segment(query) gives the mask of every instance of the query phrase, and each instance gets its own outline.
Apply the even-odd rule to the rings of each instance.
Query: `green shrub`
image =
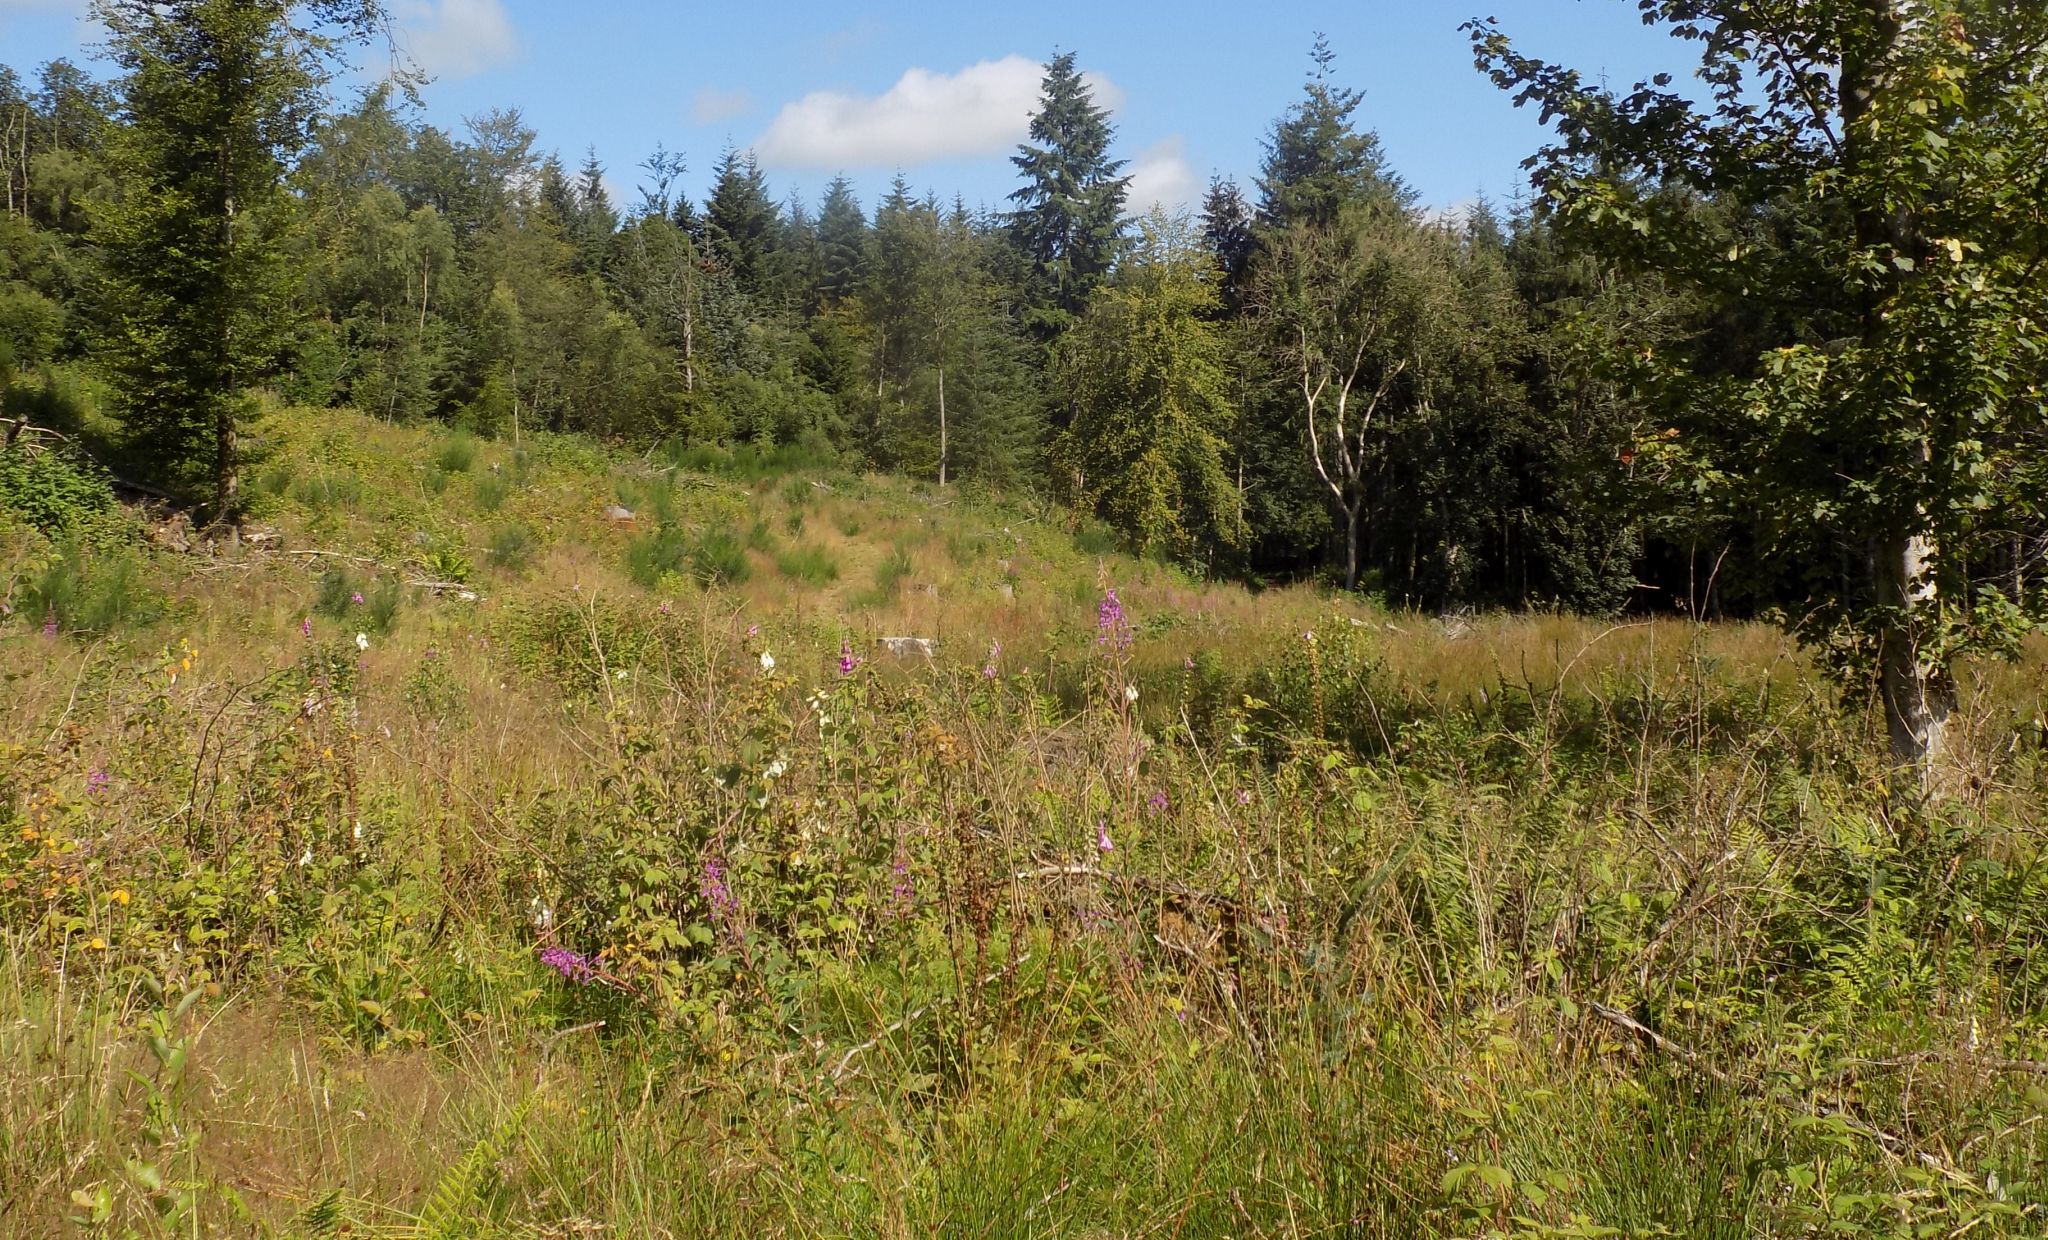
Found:
[[[402,582],[396,577],[387,577],[379,580],[367,594],[364,610],[367,630],[376,633],[388,632],[392,628],[406,596],[406,590]]]
[[[361,586],[358,576],[346,568],[336,567],[324,572],[317,583],[313,609],[318,614],[335,619],[347,618],[351,606],[360,605],[359,593]]]
[[[536,540],[525,527],[516,524],[501,526],[493,531],[487,544],[486,555],[489,564],[497,570],[515,575],[523,573],[529,566],[537,548]]]
[[[690,552],[691,567],[698,580],[705,585],[731,585],[746,581],[752,575],[745,542],[729,529],[715,528],[704,532]]]
[[[55,545],[47,559],[31,570],[16,612],[33,624],[53,624],[58,631],[93,634],[105,633],[123,625],[145,623],[162,613],[160,603],[145,584],[140,556],[130,547],[96,548],[75,532]]]
[[[579,595],[517,603],[506,612],[498,630],[515,664],[523,672],[573,693],[584,694],[604,691],[607,671],[614,673],[639,665],[656,650],[656,637],[641,614],[627,611],[604,599]]]
[[[813,585],[824,585],[837,579],[839,570],[836,560],[826,549],[811,545],[800,545],[777,555],[777,567],[786,576]]]
[[[440,472],[446,474],[468,473],[475,466],[481,446],[475,436],[466,431],[457,430],[444,437],[437,446],[434,455],[434,466]]]
[[[290,493],[296,474],[295,466],[288,460],[274,459],[261,466],[251,480],[251,489],[259,495],[282,499]]]
[[[1123,549],[1124,541],[1120,534],[1108,525],[1092,518],[1083,518],[1077,525],[1074,535],[1074,543],[1076,550],[1085,555],[1098,556],[1113,554]]]
[[[473,498],[477,509],[482,512],[495,512],[501,507],[511,492],[511,483],[502,473],[487,472],[478,475],[473,484]]]
[[[79,454],[60,445],[31,451],[19,444],[12,448],[0,449],[0,509],[49,534],[72,528],[85,519],[108,509],[113,503],[113,491],[103,471]]]
[[[746,537],[746,544],[749,549],[772,554],[776,548],[775,537],[765,517],[755,520],[749,527]]]
[[[657,588],[664,576],[681,576],[690,564],[693,548],[688,538],[679,527],[664,524],[654,531],[631,539],[625,549],[625,568],[629,577],[637,584],[648,589]]]
[[[474,567],[466,552],[460,548],[451,545],[435,547],[427,552],[422,559],[422,566],[427,575],[437,582],[466,583],[474,573]]]
[[[324,573],[318,582],[314,604],[315,612],[361,631],[382,633],[388,631],[394,622],[403,602],[404,586],[396,577],[367,578],[345,567],[335,567]]]
[[[359,477],[347,469],[331,466],[323,466],[312,473],[292,480],[289,491],[291,498],[312,511],[319,512],[339,507],[354,507],[362,498],[363,486]]]
[[[953,563],[963,567],[971,564],[981,555],[989,543],[985,535],[975,534],[956,529],[946,536],[946,545],[948,554]]]
[[[74,436],[85,429],[96,405],[85,381],[73,371],[44,365],[38,369],[36,381],[24,382],[18,376],[0,387],[0,415],[12,420],[24,420],[33,425]]]
[[[876,566],[872,587],[856,600],[857,605],[867,607],[883,606],[895,600],[899,593],[902,582],[914,571],[910,549],[899,542]]]
[[[401,693],[402,698],[415,715],[438,724],[459,724],[465,721],[466,687],[445,656],[434,650],[428,650],[406,678]]]
[[[1187,723],[1199,742],[1212,745],[1220,743],[1228,734],[1231,714],[1241,699],[1239,683],[1222,654],[1214,649],[1205,648],[1192,655],[1192,668],[1187,671],[1186,692]]]

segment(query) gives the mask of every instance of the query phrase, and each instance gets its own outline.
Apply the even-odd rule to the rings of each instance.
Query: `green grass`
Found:
[[[282,550],[150,553],[124,525],[67,544],[26,523],[0,525],[16,611],[0,633],[0,1236],[800,1235],[1558,1237],[2036,1236],[2048,1194],[2038,1063],[2048,1059],[2048,776],[2037,732],[2041,660],[1972,678],[1959,739],[1977,777],[1954,802],[1919,808],[1890,795],[1868,704],[1836,692],[1778,635],[1755,627],[1479,615],[1466,636],[1309,589],[1252,595],[1133,559],[995,497],[933,507],[888,478],[836,486],[813,542],[772,533],[819,500],[738,459],[662,477],[580,441],[532,437],[502,515],[455,486],[430,503],[415,484],[438,439],[341,415],[308,415],[283,443],[307,478],[357,479],[325,505],[281,504]],[[49,596],[158,599],[155,609],[44,633],[25,601],[53,563]],[[488,569],[471,601],[405,586],[424,562],[474,546]],[[1096,603],[1116,586],[1133,636],[1101,640]],[[937,658],[893,658],[872,637],[936,636]],[[607,523],[603,506],[629,493],[644,514],[632,529]],[[579,952],[592,972],[548,967],[548,948]]]
[[[896,600],[904,582],[914,570],[910,549],[906,544],[898,543],[892,547],[876,566],[871,586],[857,597],[856,606],[871,608],[886,606]]]
[[[837,580],[839,573],[838,563],[829,550],[809,544],[792,547],[776,556],[778,570],[785,576],[812,586],[822,586]]]

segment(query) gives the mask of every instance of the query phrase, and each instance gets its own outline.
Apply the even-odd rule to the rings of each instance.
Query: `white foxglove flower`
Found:
[[[786,773],[787,767],[785,760],[777,758],[764,770],[763,777],[767,780],[776,780]]]
[[[356,635],[355,642],[357,648],[361,651],[367,651],[370,644],[368,637],[365,632],[360,632]]]
[[[760,656],[760,665],[763,672],[765,673],[773,671],[776,665],[775,659],[770,652],[764,650]]]
[[[1135,685],[1126,685],[1124,692],[1124,697],[1127,704],[1134,704],[1138,701],[1139,695],[1139,691]]]

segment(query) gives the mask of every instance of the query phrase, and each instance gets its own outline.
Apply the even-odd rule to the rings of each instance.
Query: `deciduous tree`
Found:
[[[2044,360],[2048,346],[2048,5],[2000,0],[1642,0],[1643,18],[1697,49],[1699,87],[1688,93],[1663,76],[1619,94],[1588,84],[1576,71],[1521,55],[1492,21],[1469,26],[1480,68],[1555,126],[1558,139],[1533,161],[1538,191],[1571,241],[1667,279],[1710,308],[1745,315],[1747,333],[1686,348],[1640,348],[1638,374],[1669,419],[1641,448],[1760,528],[1764,544],[1777,559],[1818,569],[1852,549],[1869,567],[1858,585],[1819,572],[1798,630],[1848,672],[1875,668],[1894,759],[1925,788],[1941,784],[1958,660],[1977,652],[2009,652],[2042,612],[2039,565],[1983,574],[2044,508],[2029,469],[2042,449]]]

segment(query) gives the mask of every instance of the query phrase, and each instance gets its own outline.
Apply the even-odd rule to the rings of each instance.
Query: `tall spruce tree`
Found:
[[[1235,180],[1218,176],[1212,178],[1204,200],[1201,221],[1204,242],[1215,262],[1222,311],[1232,317],[1242,308],[1249,265],[1256,249],[1256,237],[1251,210]]]
[[[578,171],[574,187],[574,217],[564,221],[566,232],[576,251],[575,268],[582,274],[602,276],[605,272],[620,219],[604,183],[604,168],[592,147]]]
[[[749,294],[757,293],[768,274],[766,259],[776,244],[779,225],[778,208],[768,192],[766,180],[752,152],[727,147],[714,170],[713,187],[706,205],[704,226],[710,253],[729,270],[740,289]]]
[[[1095,104],[1092,91],[1076,69],[1074,52],[1057,54],[1045,67],[1041,107],[1031,120],[1029,140],[1012,159],[1026,183],[1009,197],[1016,206],[1010,217],[1010,235],[1031,269],[1024,314],[1026,325],[1042,341],[1054,341],[1086,307],[1090,294],[1113,267],[1124,241],[1123,208],[1130,178],[1121,174],[1125,161],[1111,159],[1108,153],[1115,134],[1107,110]]]
[[[1409,206],[1414,196],[1389,169],[1376,133],[1359,128],[1354,117],[1363,100],[1363,92],[1335,85],[1330,74],[1336,57],[1324,35],[1318,33],[1311,54],[1313,69],[1304,85],[1304,97],[1288,109],[1270,134],[1257,183],[1262,194],[1257,219],[1261,226],[1273,231],[1296,225],[1331,227],[1348,204],[1374,197]]]
[[[251,388],[276,372],[289,333],[291,272],[285,261],[297,203],[284,189],[285,168],[308,141],[323,87],[342,50],[381,29],[385,16],[377,0],[94,0],[92,12],[109,30],[108,53],[121,69],[122,125],[110,155],[125,186],[100,235],[108,254],[110,320],[105,347],[133,439],[152,475],[184,489],[204,480],[216,521],[234,518],[242,453],[237,428],[252,407]]]
[[[817,231],[822,255],[818,289],[822,303],[827,306],[836,305],[858,292],[865,268],[870,237],[867,220],[847,178],[839,174],[828,186],[821,203]]]

